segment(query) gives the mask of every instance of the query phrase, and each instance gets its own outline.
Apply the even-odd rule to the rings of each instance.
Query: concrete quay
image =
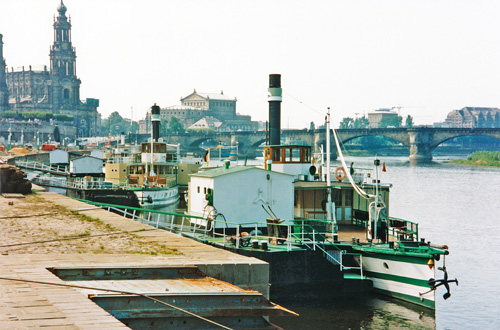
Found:
[[[261,260],[236,254],[194,241],[176,234],[154,228],[55,193],[39,192],[22,198],[10,198],[0,197],[0,226],[1,230],[0,257],[0,329],[25,329],[45,327],[52,329],[128,329],[130,328],[88,298],[89,291],[74,287],[46,285],[38,282],[48,282],[56,284],[76,284],[58,277],[53,269],[75,269],[83,275],[93,271],[120,269],[123,274],[128,269],[159,268],[174,268],[187,269],[195,267],[208,277],[202,279],[198,277],[189,281],[180,278],[180,291],[192,289],[203,293],[232,294],[253,294],[249,290],[257,291],[269,299],[269,265]],[[81,283],[102,287],[102,281],[90,280]],[[106,281],[116,287],[123,283],[130,286],[131,282]],[[177,285],[171,280],[166,280],[171,285]],[[17,279],[22,281],[13,281],[8,279]]]

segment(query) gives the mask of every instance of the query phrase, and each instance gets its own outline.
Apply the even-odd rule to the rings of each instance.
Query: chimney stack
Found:
[[[280,119],[282,95],[281,82],[281,74],[270,74],[269,77],[268,101],[269,103],[269,145],[280,145],[280,132],[281,126]]]
[[[158,142],[159,141],[160,133],[160,107],[155,104],[154,104],[151,109],[151,115],[152,133],[152,137],[154,142]]]

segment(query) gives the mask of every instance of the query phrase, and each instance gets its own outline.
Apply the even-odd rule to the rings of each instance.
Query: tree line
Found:
[[[405,127],[410,128],[414,126],[413,117],[409,115],[406,118],[404,127],[402,124],[403,120],[402,116],[384,116],[379,122],[377,128],[398,128]],[[369,128],[370,126],[368,119],[364,116],[353,119],[352,117],[346,117],[341,120],[339,127],[341,129],[360,129]]]
[[[102,131],[104,135],[109,135],[107,134],[115,135],[133,133],[137,133],[139,129],[139,124],[135,121],[131,121],[130,119],[124,118],[116,111],[108,115],[108,118],[103,119],[101,125]],[[161,123],[160,130],[160,136],[165,136],[171,133],[184,133],[185,129],[180,121],[176,117],[172,117],[167,123],[164,119]]]

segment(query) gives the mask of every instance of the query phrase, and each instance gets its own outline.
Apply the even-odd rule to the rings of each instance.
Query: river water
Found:
[[[427,164],[411,164],[406,157],[383,157],[382,161],[386,163],[387,172],[381,174],[381,181],[392,183],[390,210],[391,216],[418,222],[420,236],[436,244],[445,244],[449,246],[450,255],[446,257],[446,265],[450,278],[458,278],[459,286],[451,284],[451,297],[445,301],[441,296],[446,292],[441,286],[436,294],[436,313],[412,305],[374,295],[337,301],[300,301],[279,303],[299,313],[300,317],[272,318],[272,322],[286,329],[478,329],[500,329],[500,168],[479,167],[449,164],[438,158]],[[353,161],[358,168],[373,164],[373,158],[350,157],[347,162]],[[442,272],[437,271],[437,278],[442,278]]]

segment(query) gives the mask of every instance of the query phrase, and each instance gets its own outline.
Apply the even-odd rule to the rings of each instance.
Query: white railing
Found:
[[[67,166],[59,165],[46,164],[39,162],[32,161],[16,160],[16,166],[32,170],[48,173],[67,176],[69,173]]]

